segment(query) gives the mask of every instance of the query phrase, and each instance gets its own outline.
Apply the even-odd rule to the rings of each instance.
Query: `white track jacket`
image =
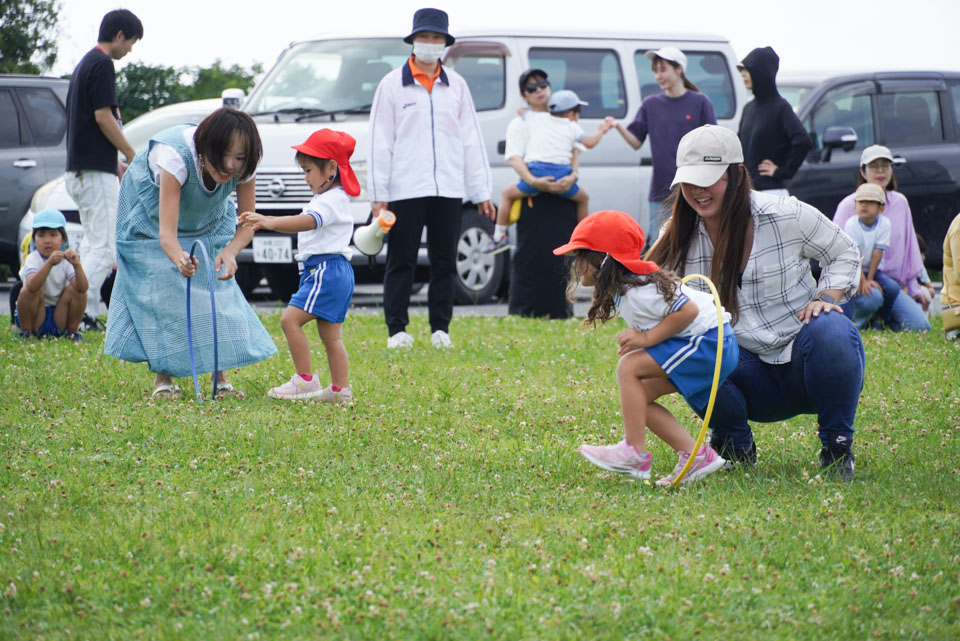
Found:
[[[387,202],[424,197],[438,197],[459,198],[478,203],[489,199],[492,187],[489,165],[473,101],[466,81],[453,70],[442,67],[430,93],[415,80],[406,61],[402,66],[386,75],[377,88],[370,114],[370,147],[368,155],[368,188],[370,200]]]

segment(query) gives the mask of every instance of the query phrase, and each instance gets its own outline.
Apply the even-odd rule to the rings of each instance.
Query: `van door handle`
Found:
[[[37,161],[32,159],[19,159],[13,162],[14,167],[25,169],[37,167]]]
[[[502,140],[497,143],[497,149],[499,154],[501,155],[505,153],[506,145],[506,140]]]

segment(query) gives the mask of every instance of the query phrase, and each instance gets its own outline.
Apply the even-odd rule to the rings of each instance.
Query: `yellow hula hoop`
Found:
[[[699,278],[706,282],[713,296],[718,320],[716,361],[710,395],[707,407],[702,423],[701,429],[687,462],[669,487],[673,487],[680,483],[689,471],[704,440],[712,413],[718,388],[723,352],[724,327],[723,310],[718,293],[713,283],[708,277],[698,274],[691,274],[682,278],[682,283],[686,283],[691,280]]]

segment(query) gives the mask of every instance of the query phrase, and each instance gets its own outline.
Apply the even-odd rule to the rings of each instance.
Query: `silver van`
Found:
[[[444,62],[467,80],[477,109],[493,174],[492,201],[497,202],[502,188],[517,178],[502,158],[507,126],[523,104],[516,82],[522,70],[533,67],[547,71],[553,90],[572,89],[586,102],[580,122],[586,131],[593,131],[607,115],[630,122],[644,98],[660,91],[644,53],[668,45],[682,49],[689,59],[686,74],[712,101],[719,123],[735,130],[748,96],[735,67],[737,61],[728,40],[719,36],[654,33],[536,33],[518,30],[457,33],[457,41],[445,54]],[[368,223],[369,203],[365,192],[369,110],[380,78],[409,59],[411,49],[398,33],[378,37],[367,34],[355,37],[322,38],[295,42],[285,50],[242,106],[256,120],[264,146],[264,156],[257,173],[257,206],[264,214],[297,214],[312,196],[294,160],[292,145],[302,142],[312,131],[325,127],[346,131],[358,140],[352,162],[364,191],[353,202],[355,225]],[[648,144],[638,154],[613,133],[581,157],[580,182],[591,195],[591,210],[620,209],[644,224],[648,221],[647,195],[652,169]],[[493,225],[465,202],[457,261],[458,277],[456,299],[459,303],[482,302],[492,299],[506,282],[509,257],[503,254],[491,257],[479,254]],[[276,295],[286,298],[297,286],[293,257],[295,236],[258,233],[251,247],[242,253],[239,260],[261,267]],[[357,252],[353,260],[358,282],[381,280],[385,258],[382,254],[373,260]],[[419,264],[427,266],[426,252],[422,250]]]

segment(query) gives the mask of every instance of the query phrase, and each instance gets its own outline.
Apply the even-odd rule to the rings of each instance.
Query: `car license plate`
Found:
[[[253,240],[253,255],[255,263],[288,263],[292,262],[292,239],[289,237],[259,237],[255,236]]]

